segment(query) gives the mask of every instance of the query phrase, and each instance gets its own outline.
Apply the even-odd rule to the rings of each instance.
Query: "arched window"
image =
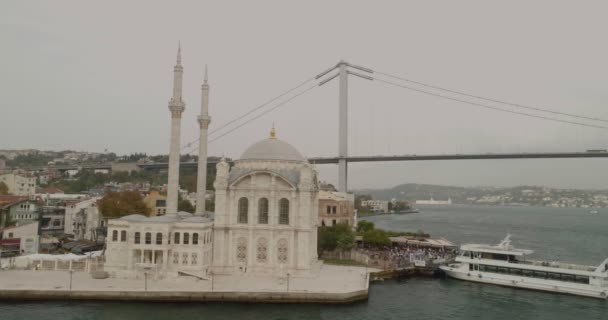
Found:
[[[157,233],[156,236],[156,244],[160,245],[161,243],[162,245],[162,233]]]
[[[145,235],[145,244],[151,244],[152,240],[151,242],[151,234],[150,232],[146,232]]]
[[[266,198],[260,198],[258,202],[258,223],[261,224],[268,224],[268,199]]]
[[[189,233],[184,233],[183,238],[183,244],[189,244]]]
[[[134,239],[134,243],[136,244],[140,244],[140,232],[135,232]]]
[[[198,243],[198,233],[193,233],[192,239],[192,243],[193,245],[197,245]]]
[[[117,230],[113,230],[112,235],[112,241],[118,241],[118,232]]]
[[[121,242],[125,242],[127,237],[127,233],[124,229],[122,232],[121,230]]]
[[[238,223],[248,223],[248,199],[244,197],[243,197],[239,199],[238,204]]]
[[[279,202],[279,224],[288,225],[289,223],[289,202],[286,198],[282,198]]]
[[[180,244],[180,235],[177,231],[175,234],[174,232],[174,243],[176,244]]]

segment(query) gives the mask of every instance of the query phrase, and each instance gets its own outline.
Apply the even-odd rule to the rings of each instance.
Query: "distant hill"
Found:
[[[370,195],[373,199],[382,200],[405,200],[411,202],[418,200],[427,200],[431,198],[438,200],[446,200],[451,197],[452,203],[459,204],[509,205],[522,205],[564,207],[608,207],[608,190],[591,190],[559,189],[537,186],[495,187],[466,187],[419,184],[402,184],[392,188],[384,189],[362,189],[353,191],[357,195]]]
[[[447,200],[449,196],[452,200],[459,199],[466,199],[467,195],[472,193],[474,191],[464,187],[445,186],[421,184],[402,184],[389,189],[364,189],[353,191],[357,194],[366,194],[371,195],[373,199],[384,200],[389,200],[393,199],[412,201],[424,199],[430,199],[431,195],[436,200]]]

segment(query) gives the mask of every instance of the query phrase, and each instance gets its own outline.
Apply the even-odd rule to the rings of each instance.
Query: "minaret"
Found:
[[[200,129],[199,142],[198,170],[197,173],[197,189],[196,208],[195,215],[205,215],[205,200],[207,176],[207,160],[208,128],[211,121],[211,117],[208,114],[209,90],[207,68],[205,65],[204,80],[201,89],[202,89],[201,108],[201,114],[197,117]]]
[[[182,113],[185,109],[185,103],[182,98],[182,90],[183,68],[181,61],[181,44],[178,45],[177,60],[174,69],[173,95],[169,103],[169,109],[171,113],[171,134],[169,160],[167,198],[166,205],[167,215],[174,216],[177,214],[178,201],[179,179],[180,151],[180,142],[181,120]]]

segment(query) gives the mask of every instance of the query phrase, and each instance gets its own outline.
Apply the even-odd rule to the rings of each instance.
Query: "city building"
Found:
[[[29,254],[38,253],[39,244],[38,227],[38,221],[33,221],[20,225],[8,227],[1,229],[0,244],[0,250],[6,254],[8,252],[16,255],[21,254]]]
[[[214,246],[212,268],[214,273],[223,274],[263,273],[268,274],[304,273],[312,271],[317,264],[318,188],[317,174],[305,158],[292,146],[276,138],[274,128],[270,137],[255,144],[248,148],[231,169],[225,161],[218,163],[216,179],[214,185],[216,194],[214,232]]]
[[[17,226],[34,222],[39,220],[39,209],[42,205],[42,202],[38,199],[39,200],[34,200],[27,198],[23,199],[22,199],[7,203],[3,205],[0,209],[4,215],[9,217],[8,220],[15,222]]]
[[[0,175],[0,182],[3,182],[8,188],[8,193],[11,194],[21,196],[27,196],[34,195],[36,190],[36,177],[24,176],[13,173],[9,173]]]
[[[166,196],[160,194],[160,192],[156,190],[151,190],[144,198],[143,200],[145,204],[150,210],[152,216],[160,216],[165,215],[167,210],[166,205]]]
[[[361,202],[361,207],[369,208],[371,211],[378,212],[389,212],[388,208],[389,202],[390,201],[376,200],[364,200],[362,201]]]
[[[82,240],[101,241],[103,238],[102,217],[98,209],[97,204],[98,198],[92,198],[73,202],[72,202],[66,206],[65,211],[64,233],[67,234],[73,235],[75,240]]]
[[[40,216],[40,236],[56,236],[60,235],[64,233],[65,223],[65,214],[66,210],[65,206],[41,206],[37,209]]]
[[[448,198],[448,200],[434,200],[432,196],[430,199],[431,200],[416,200],[415,204],[432,205],[448,205],[452,204],[452,202],[451,198]]]
[[[319,220],[322,226],[331,226],[340,223],[346,224],[350,226],[355,226],[354,194],[347,193],[324,191],[319,191]]]

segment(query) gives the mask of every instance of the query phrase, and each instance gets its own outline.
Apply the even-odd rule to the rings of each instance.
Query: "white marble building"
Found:
[[[250,273],[282,274],[307,273],[317,265],[318,183],[316,173],[311,166],[297,150],[286,142],[276,139],[273,128],[271,137],[256,143],[247,149],[231,170],[224,160],[217,165],[217,174],[214,186],[216,190],[215,207],[213,271],[219,274]]]
[[[131,215],[109,221],[106,241],[106,261],[103,269],[116,277],[135,277],[142,276],[144,272],[149,272],[155,277],[159,278],[176,276],[181,272],[201,276],[205,276],[211,260],[212,220],[202,216],[194,216],[189,213],[181,212],[175,215],[148,217],[141,215]]]
[[[181,116],[185,106],[181,96],[182,71],[180,51],[174,71],[174,91],[169,106],[172,115],[167,211],[166,215],[151,217],[136,214],[109,221],[106,243],[106,257],[105,270],[117,277],[141,277],[144,271],[151,272],[154,277],[168,277],[186,274],[207,278],[212,270],[214,274],[235,275],[307,275],[319,268],[317,257],[318,183],[316,172],[301,154],[289,144],[277,139],[273,129],[270,137],[253,145],[245,151],[232,169],[226,161],[218,162],[215,186],[215,213],[213,221],[203,207],[197,209],[196,213],[177,212],[178,175]],[[201,141],[199,153],[199,168],[206,168],[207,131],[210,118],[208,114],[208,100],[209,88],[206,71],[202,88],[201,114],[198,118]],[[197,204],[204,206],[205,184],[200,182],[197,189]],[[198,181],[206,182],[206,170],[198,172]]]

